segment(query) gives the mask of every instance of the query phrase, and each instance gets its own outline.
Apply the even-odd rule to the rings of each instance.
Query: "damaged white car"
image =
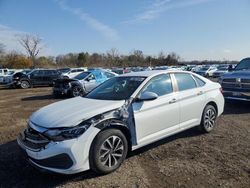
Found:
[[[39,110],[32,115],[28,122],[28,127],[21,133],[17,139],[19,145],[27,156],[28,159],[31,164],[41,169],[64,174],[71,174],[91,169],[98,173],[103,174],[109,173],[117,169],[121,164],[129,151],[134,150],[163,138],[196,126],[206,133],[214,130],[216,118],[223,113],[224,105],[224,99],[222,95],[220,85],[193,73],[180,71],[145,71],[126,74],[109,79],[93,90],[86,97],[78,97],[66,100],[49,105]]]

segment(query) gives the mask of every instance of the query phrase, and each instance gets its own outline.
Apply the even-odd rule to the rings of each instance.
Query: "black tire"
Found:
[[[22,89],[26,89],[31,87],[31,86],[29,82],[30,81],[25,80],[21,80],[20,82],[20,86]]]
[[[90,150],[89,158],[90,164],[90,168],[94,171],[99,174],[107,174],[112,172],[119,168],[122,162],[123,162],[127,155],[128,149],[128,143],[126,138],[122,132],[120,130],[116,129],[107,129],[103,131],[102,131],[97,135],[92,144]],[[108,141],[112,144],[110,145],[109,143],[108,145]],[[110,146],[112,145],[113,147]]]
[[[215,127],[216,124],[217,112],[214,106],[210,105],[207,105],[204,110],[202,116],[201,123],[199,127],[202,132],[207,133],[211,132]]]
[[[77,86],[73,86],[71,90],[71,95],[72,97],[83,96],[85,93],[82,87],[75,85]]]

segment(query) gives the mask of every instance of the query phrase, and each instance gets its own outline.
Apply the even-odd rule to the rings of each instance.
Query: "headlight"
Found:
[[[45,136],[54,141],[61,141],[76,138],[83,134],[90,126],[91,124],[91,122],[85,122],[85,121],[76,126],[71,128],[67,128],[53,129],[48,130],[45,132],[44,133]]]

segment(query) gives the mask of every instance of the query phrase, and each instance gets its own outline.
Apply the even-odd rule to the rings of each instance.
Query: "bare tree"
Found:
[[[111,48],[108,52],[107,50],[108,64],[109,64],[108,66],[110,67],[116,65],[119,59],[119,53],[118,49],[114,48]]]
[[[4,49],[5,45],[1,43],[0,44],[0,54],[4,53]]]
[[[41,41],[43,41],[39,37],[28,34],[25,35],[21,36],[20,37],[19,42],[25,49],[30,59],[32,60],[33,66],[35,66],[35,63],[36,57],[39,53],[42,48],[41,45]]]

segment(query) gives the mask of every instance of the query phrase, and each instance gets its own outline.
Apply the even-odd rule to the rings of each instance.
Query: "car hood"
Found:
[[[44,107],[32,114],[30,121],[34,124],[41,127],[48,128],[71,127],[78,125],[82,121],[90,118],[97,115],[120,107],[124,104],[124,100],[117,101],[105,100],[99,100],[80,97],[70,99],[54,103]]]
[[[223,78],[249,78],[250,80],[250,70],[247,70],[243,71],[239,71],[229,72],[223,75]]]

